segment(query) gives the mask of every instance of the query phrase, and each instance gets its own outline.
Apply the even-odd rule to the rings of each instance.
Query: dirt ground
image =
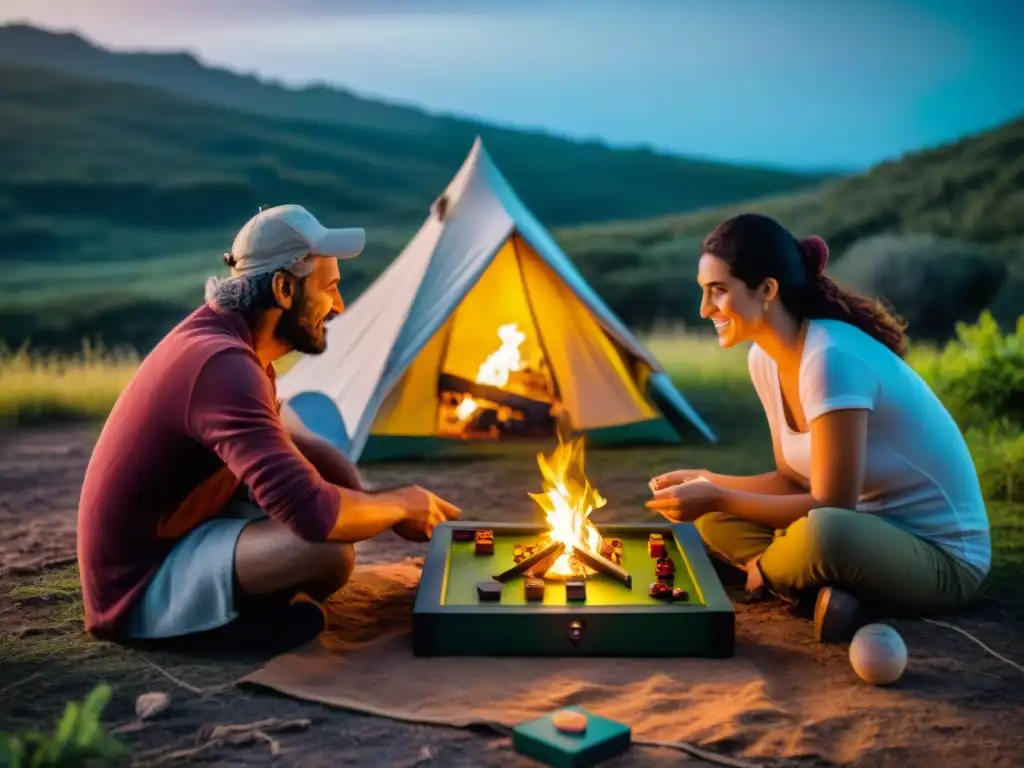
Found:
[[[413,725],[312,705],[263,692],[233,688],[230,683],[266,660],[254,657],[206,658],[125,649],[89,639],[81,633],[81,612],[75,568],[75,520],[79,488],[95,434],[95,427],[62,428],[0,433],[0,731],[45,726],[59,716],[65,701],[85,695],[97,682],[108,681],[116,691],[104,718],[133,750],[135,764],[297,765],[472,766],[526,766],[534,764],[512,752],[508,739],[498,734]],[[857,766],[1018,766],[1024,749],[1024,674],[998,662],[960,634],[920,622],[896,623],[912,651],[913,665],[899,685],[907,721],[881,720],[871,711],[856,719],[837,719],[830,726],[852,755],[867,753]],[[521,490],[540,485],[536,462],[531,450],[517,450],[474,460],[381,466],[366,471],[371,482],[420,482],[463,507],[466,519],[517,520],[534,515],[532,503]],[[738,606],[738,643],[753,646],[754,660],[783,667],[790,695],[811,700],[830,684],[855,697],[845,647],[823,647],[812,641],[810,625],[777,605]],[[600,519],[645,519],[646,478],[675,466],[702,466],[708,449],[590,452],[587,472],[609,502]],[[950,618],[999,652],[1021,663],[1020,640],[1024,621],[1019,606],[987,596],[965,615]],[[921,719],[910,716],[921,700],[939,698],[955,718],[925,724],[930,733],[927,750],[893,747],[864,750],[883,732],[922,727]],[[281,748],[276,760],[267,741],[256,738],[233,745],[209,740],[209,727],[217,725],[261,722]],[[636,748],[607,766],[710,765],[671,749]],[[143,728],[131,729],[136,695],[149,691],[166,691],[174,698],[169,711]],[[358,547],[361,562],[393,562],[423,549],[388,536]],[[715,449],[717,461],[739,472],[762,471],[759,458],[728,445]],[[729,755],[731,744],[724,742],[707,747],[720,755]],[[296,720],[295,730],[275,733],[274,725]]]

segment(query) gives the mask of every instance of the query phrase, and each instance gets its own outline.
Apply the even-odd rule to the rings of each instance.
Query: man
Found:
[[[426,541],[437,523],[459,516],[459,510],[418,486],[371,494],[353,465],[338,451],[306,430],[286,428],[279,415],[272,363],[291,351],[317,355],[327,348],[326,321],[342,311],[338,260],[356,257],[365,247],[362,229],[325,229],[304,207],[287,205],[259,211],[239,232],[226,259],[232,276],[207,282],[206,302],[175,328],[148,355],[114,407],[102,431],[86,474],[79,508],[78,549],[85,608],[85,631],[125,640],[192,636],[243,624],[249,616],[261,627],[301,627],[300,635],[323,629],[321,602],[345,584],[354,566],[353,544],[391,529],[409,540]]]

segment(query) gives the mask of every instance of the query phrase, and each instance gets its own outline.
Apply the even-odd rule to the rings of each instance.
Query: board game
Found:
[[[601,525],[601,543],[591,555],[576,559],[566,568],[565,548],[552,541],[548,525],[468,522],[446,522],[433,531],[414,608],[413,631],[414,653],[419,656],[667,656],[730,657],[734,652],[735,612],[692,523],[628,523]],[[561,559],[563,568],[551,567]]]

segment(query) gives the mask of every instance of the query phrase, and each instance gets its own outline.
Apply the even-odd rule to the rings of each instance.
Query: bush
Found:
[[[958,324],[957,336],[935,355],[916,363],[915,367],[945,405],[963,431],[975,462],[986,498],[1012,500],[1024,499],[1024,316],[1019,317],[1015,332],[1004,334],[990,313],[984,311],[975,325]]]
[[[69,702],[54,732],[50,733],[34,730],[20,735],[0,733],[0,768],[82,768],[111,765],[126,754],[126,748],[103,728],[99,718],[111,695],[111,687],[100,684],[81,702]]]
[[[1019,318],[1015,332],[1004,334],[991,314],[985,311],[975,325],[957,324],[956,338],[947,343],[942,350],[928,361],[918,364],[919,371],[946,406],[962,429],[989,429],[994,425],[1002,425],[1008,428],[1024,429],[1024,315]]]
[[[1006,265],[995,251],[986,246],[944,239],[931,235],[898,236],[885,234],[859,240],[839,259],[835,272],[837,280],[863,293],[887,301],[908,323],[908,332],[916,339],[943,341],[951,336],[957,323],[975,318],[987,307],[999,291],[1006,273]]]

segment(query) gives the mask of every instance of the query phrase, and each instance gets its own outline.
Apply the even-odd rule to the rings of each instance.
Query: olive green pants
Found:
[[[937,547],[896,527],[875,515],[838,508],[823,508],[814,510],[781,531],[722,513],[708,513],[694,523],[709,550],[737,567],[743,568],[752,560],[760,556],[759,567],[767,587],[784,598],[797,598],[803,593],[828,585],[846,590],[868,603],[902,613],[921,614],[948,611],[969,603],[979,588],[978,579]]]

